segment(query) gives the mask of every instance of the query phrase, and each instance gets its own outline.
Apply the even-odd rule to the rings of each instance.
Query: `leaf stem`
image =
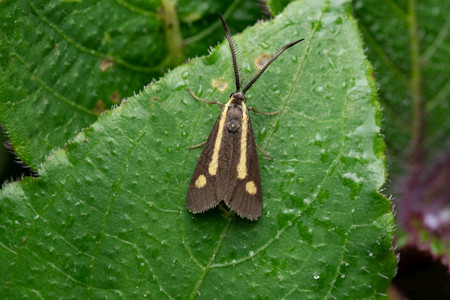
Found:
[[[189,37],[184,40],[184,44],[186,45],[191,44],[209,35],[215,31],[216,30],[220,29],[221,25],[220,19],[216,19],[218,20],[216,21],[202,31],[193,36]],[[239,0],[234,0],[229,6],[223,15],[223,16],[226,20],[231,14],[233,12],[236,10],[237,6],[240,2]]]
[[[160,10],[161,15],[164,22],[164,30],[166,41],[167,48],[169,53],[170,61],[170,65],[175,66],[183,63],[184,58],[183,47],[183,40],[181,35],[179,22],[175,6],[176,2],[172,0],[162,0],[162,7]]]
[[[424,159],[425,155],[424,146],[424,119],[425,115],[423,93],[422,88],[421,63],[416,10],[416,0],[408,0],[407,15],[409,33],[411,68],[411,75],[409,83],[412,104],[411,142],[411,146],[407,179],[405,189],[400,201],[402,209],[399,210],[398,216],[400,221],[405,227],[410,229],[414,232],[414,221],[416,218],[418,204],[422,201],[422,193],[421,189],[422,183],[422,175],[424,167]]]
[[[408,21],[411,54],[411,73],[410,86],[412,101],[412,126],[411,130],[412,138],[412,150],[410,160],[412,168],[412,176],[419,175],[423,166],[424,153],[423,144],[424,118],[425,118],[423,93],[422,88],[421,65],[419,41],[417,24],[416,5],[416,0],[408,0]]]

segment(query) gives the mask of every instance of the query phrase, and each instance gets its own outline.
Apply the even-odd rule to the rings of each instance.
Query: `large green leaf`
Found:
[[[414,244],[421,250],[428,250],[435,256],[447,256],[442,261],[448,264],[450,253],[449,189],[447,184],[450,180],[450,109],[449,103],[450,87],[450,64],[448,63],[450,55],[450,2],[445,0],[437,1],[385,1],[355,1],[355,11],[368,48],[368,56],[375,65],[376,77],[380,85],[380,100],[385,112],[384,132],[387,142],[391,181],[388,188],[397,198],[398,221],[401,229],[405,230],[407,235],[403,240],[410,244]]]
[[[380,114],[371,67],[365,59],[357,26],[351,15],[351,4],[346,1],[323,1],[312,0],[291,3],[286,10],[271,22],[259,24],[234,37],[243,57],[243,73],[252,73],[256,58],[271,53],[284,44],[304,36],[304,42],[290,49],[279,58],[247,93],[248,103],[262,111],[281,110],[280,114],[273,116],[252,115],[257,142],[276,159],[272,161],[260,156],[264,201],[263,214],[258,221],[250,222],[217,209],[194,216],[185,209],[185,195],[199,152],[185,147],[203,142],[219,113],[217,106],[209,106],[192,98],[187,91],[188,86],[205,99],[225,102],[233,90],[229,46],[224,42],[207,57],[195,60],[170,72],[162,79],[100,118],[61,150],[54,152],[39,170],[39,178],[30,178],[5,186],[0,194],[0,252],[1,294],[7,297],[78,298],[134,297],[169,298],[290,298],[294,299],[339,298],[374,298],[383,296],[394,273],[396,262],[391,246],[393,221],[390,202],[377,192],[385,180],[384,142],[380,136]]]
[[[184,62],[189,57],[207,53],[208,47],[223,38],[216,12],[221,11],[236,24],[232,29],[241,30],[250,24],[260,15],[259,7],[254,5],[252,0],[226,2],[202,1],[182,2],[178,4],[181,18],[175,13],[175,1],[108,1],[15,0],[17,1],[0,1],[0,121],[8,133],[11,145],[22,161],[36,170],[48,154],[56,147],[61,147],[78,132],[92,123],[104,109],[119,103],[122,98],[130,96],[161,75],[169,68]]]

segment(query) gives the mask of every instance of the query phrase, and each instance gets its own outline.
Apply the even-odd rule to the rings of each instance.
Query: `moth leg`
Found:
[[[197,148],[202,146],[207,142],[205,141],[201,143],[196,145],[186,147],[188,148],[186,149],[192,149]]]
[[[257,148],[262,154],[268,158],[273,161],[274,159],[264,151],[263,151],[257,143],[255,143]]]
[[[250,106],[251,107],[248,107],[249,112],[251,110],[255,112],[256,113],[264,115],[275,115],[281,112],[279,110],[274,112],[264,113],[266,112],[261,112]]]
[[[198,97],[191,91],[189,87],[187,88],[189,92],[196,100],[209,104],[217,104],[222,110],[223,106],[220,102],[216,101],[207,101]]]

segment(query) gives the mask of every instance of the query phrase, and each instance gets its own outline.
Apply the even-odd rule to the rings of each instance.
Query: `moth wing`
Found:
[[[231,176],[234,176],[235,182],[234,192],[230,198],[225,200],[226,205],[240,216],[252,220],[256,220],[261,215],[262,209],[262,198],[261,181],[255,141],[251,122],[247,111],[244,111],[247,115],[247,120],[248,124],[247,129],[247,143],[246,152],[247,158],[246,162],[247,172],[247,176],[242,179],[237,178],[237,168],[240,152],[240,145],[235,145],[233,150],[236,163],[233,167],[234,172],[230,172]]]
[[[219,123],[222,116],[222,113],[217,120],[211,131],[205,144],[192,177],[187,193],[186,204],[188,210],[193,213],[200,213],[216,206],[220,202],[216,195],[216,184],[217,175],[213,176],[209,174],[208,167],[213,153],[215,141],[216,139],[219,127]]]
[[[228,131],[225,123],[225,126],[223,130],[219,156],[218,158],[219,162],[218,174],[217,178],[221,179],[217,182],[216,191],[216,195],[219,201],[223,201],[226,203],[232,196],[234,191],[236,178],[235,166],[238,159],[236,152],[239,148],[240,132],[232,133]]]

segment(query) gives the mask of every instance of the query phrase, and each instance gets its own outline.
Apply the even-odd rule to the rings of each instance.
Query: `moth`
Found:
[[[232,93],[229,100],[224,107],[220,102],[203,100],[197,97],[189,90],[196,99],[211,104],[218,104],[222,110],[207,139],[194,172],[187,192],[186,205],[188,210],[193,213],[201,213],[216,206],[223,201],[228,208],[237,213],[240,217],[255,221],[262,213],[262,200],[261,181],[256,149],[257,148],[250,119],[249,112],[252,108],[247,108],[245,94],[270,65],[274,61],[286,50],[304,39],[300,39],[282,47],[273,57],[268,60],[253,79],[242,89],[236,55],[236,48],[227,25],[222,15],[219,14],[231,52],[234,74],[236,92]]]

